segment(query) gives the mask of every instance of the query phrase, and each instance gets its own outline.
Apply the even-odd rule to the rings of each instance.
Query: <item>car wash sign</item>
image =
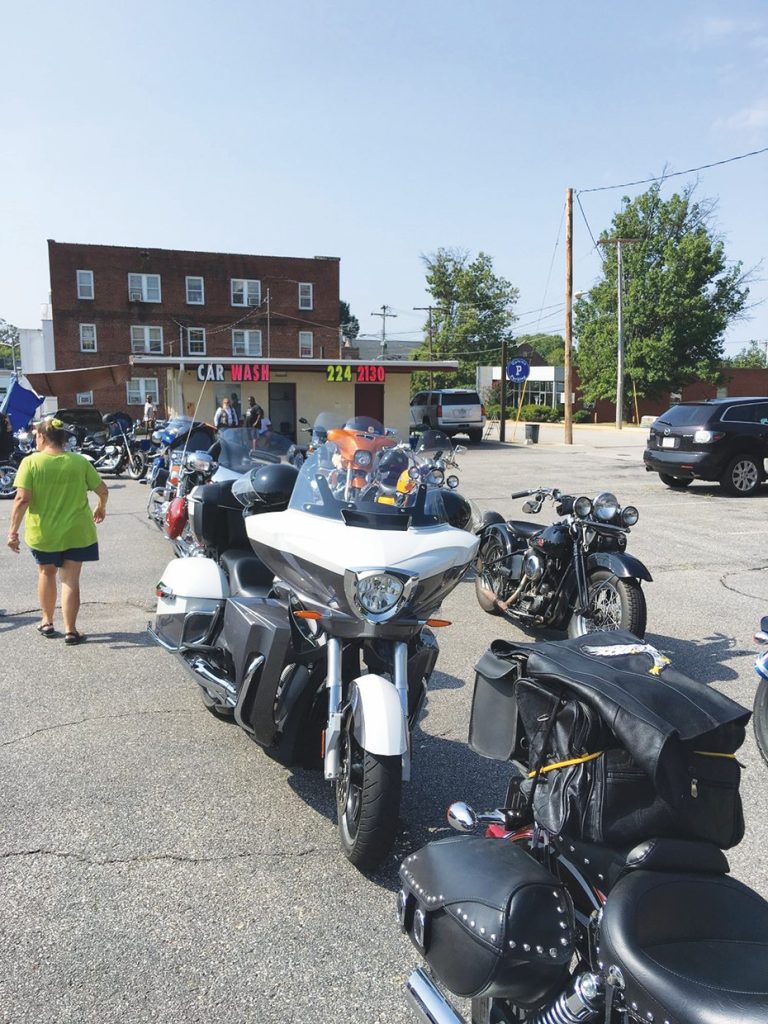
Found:
[[[202,363],[197,366],[196,373],[197,379],[201,382],[211,381],[216,382],[225,382],[225,370],[229,370],[229,379],[233,382],[266,382],[270,380],[270,368],[268,364],[262,363],[243,363],[226,366],[220,363]]]

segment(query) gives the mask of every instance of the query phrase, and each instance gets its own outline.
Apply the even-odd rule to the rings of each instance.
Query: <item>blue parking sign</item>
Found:
[[[530,366],[527,360],[520,358],[514,358],[507,364],[506,371],[507,379],[514,382],[523,382],[528,378],[530,371]]]

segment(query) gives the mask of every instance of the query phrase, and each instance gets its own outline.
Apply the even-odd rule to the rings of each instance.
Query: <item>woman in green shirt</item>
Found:
[[[82,643],[85,638],[75,627],[80,605],[80,575],[83,562],[99,560],[96,525],[104,520],[108,490],[91,463],[81,455],[62,450],[68,436],[62,422],[56,419],[44,419],[35,425],[37,451],[21,462],[14,481],[17,492],[12,511],[7,546],[17,554],[20,546],[18,530],[25,513],[25,540],[38,564],[38,595],[43,618],[37,630],[47,639],[57,636],[53,623],[57,594],[56,575],[60,572],[62,613],[66,645]],[[92,513],[88,499],[88,491],[96,492],[98,503]]]

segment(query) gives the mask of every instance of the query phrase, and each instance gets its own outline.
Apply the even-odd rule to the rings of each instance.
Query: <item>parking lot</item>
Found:
[[[4,1024],[148,1022],[227,1024],[325,1020],[389,1024],[410,1021],[401,985],[419,958],[395,925],[396,870],[402,856],[443,828],[445,806],[457,797],[487,808],[503,797],[506,769],[473,754],[466,746],[474,664],[494,637],[529,639],[514,626],[480,611],[471,580],[462,581],[443,607],[453,626],[440,632],[441,653],[426,715],[415,737],[413,781],[405,788],[399,844],[381,872],[363,877],[343,859],[337,846],[332,789],[315,773],[287,770],[269,760],[239,728],[213,718],[174,659],[151,643],[144,630],[154,604],[154,586],[171,554],[167,543],[145,518],[146,488],[123,478],[110,483],[109,513],[100,533],[102,561],[84,568],[81,625],[90,641],[72,649],[36,634],[35,564],[25,548],[17,558],[3,548],[0,564],[0,634],[2,638],[0,768],[4,810],[0,838],[0,956],[0,1021]],[[645,430],[575,427],[573,447],[562,446],[562,427],[542,427],[540,445],[475,444],[459,459],[463,491],[483,508],[521,519],[522,502],[509,499],[509,492],[539,484],[592,495],[606,488],[641,511],[627,548],[647,564],[655,580],[647,585],[648,641],[670,656],[678,668],[750,706],[755,689],[753,631],[768,608],[768,487],[751,500],[725,497],[714,484],[694,484],[688,491],[670,491],[642,467]],[[747,837],[729,856],[734,874],[768,897],[768,774],[750,734],[741,752]],[[0,504],[0,528],[6,529],[11,503]]]

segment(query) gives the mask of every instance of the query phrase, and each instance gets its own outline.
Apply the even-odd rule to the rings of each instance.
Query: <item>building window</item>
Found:
[[[262,332],[259,330],[232,330],[232,350],[233,356],[261,357],[262,353]]]
[[[97,352],[97,346],[96,326],[92,324],[79,324],[80,344],[80,348],[81,352]]]
[[[203,328],[187,328],[188,354],[192,356],[206,356],[206,330]]]
[[[153,377],[148,378],[133,378],[128,380],[126,385],[127,405],[144,405],[147,397],[151,397],[156,404],[159,394],[158,379]]]
[[[313,283],[299,283],[299,309],[304,310],[313,310]]]
[[[299,331],[299,354],[300,358],[313,358],[313,332],[305,331]]]
[[[94,300],[94,282],[93,271],[89,270],[77,270],[76,274],[77,284],[77,294],[79,299]]]
[[[131,353],[159,354],[163,354],[163,328],[156,326],[140,326],[136,325],[131,327]]]
[[[260,281],[256,280],[240,279],[231,279],[231,304],[234,306],[259,306],[261,299],[261,294]]]
[[[128,281],[129,301],[133,301],[152,302],[157,303],[161,302],[161,282],[160,275],[142,274],[128,274]]]
[[[204,279],[201,277],[188,277],[186,279],[186,300],[188,304],[204,304]]]
[[[79,406],[93,406],[93,391],[85,391],[76,393],[76,404]]]

